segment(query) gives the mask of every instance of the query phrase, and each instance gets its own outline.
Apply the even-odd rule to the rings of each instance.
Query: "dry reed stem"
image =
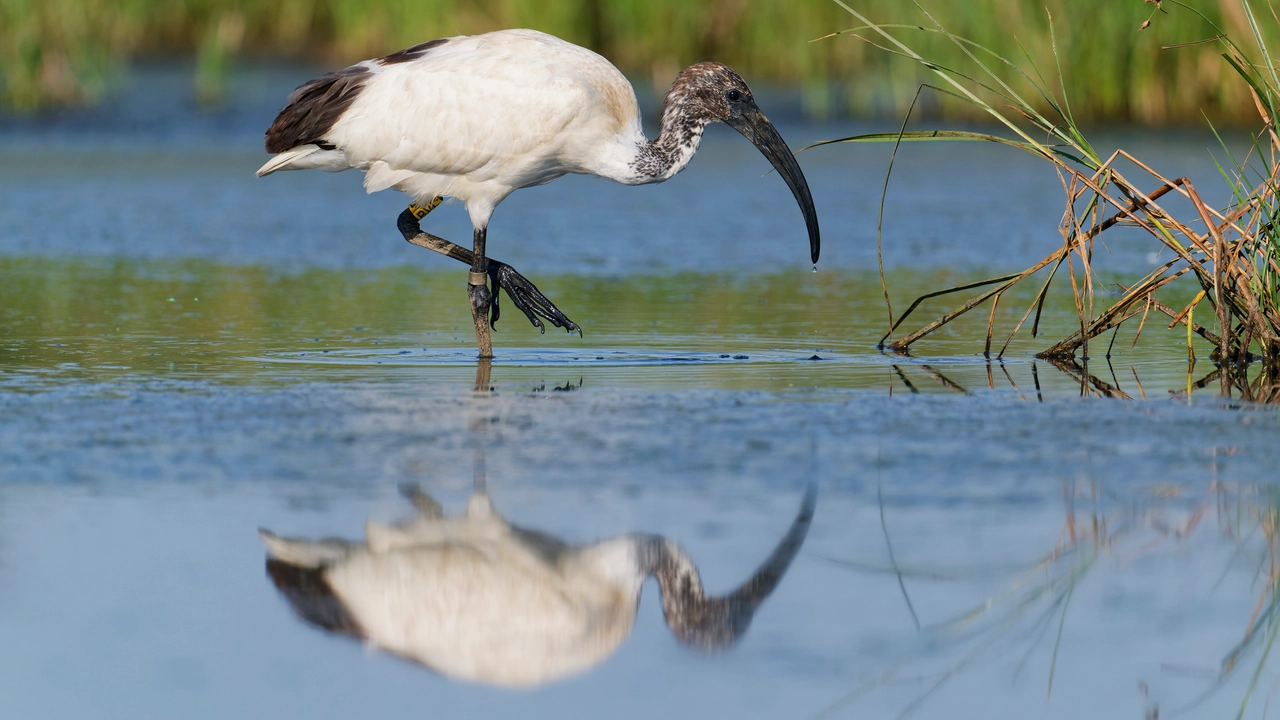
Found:
[[[1051,264],[1049,275],[999,351],[1001,357],[1034,311],[1032,336],[1036,337],[1049,287],[1065,260],[1080,329],[1038,355],[1060,359],[1081,352],[1087,360],[1089,339],[1113,330],[1109,354],[1119,326],[1141,313],[1135,346],[1153,306],[1173,317],[1170,328],[1186,318],[1187,329],[1215,342],[1215,362],[1248,362],[1255,341],[1269,363],[1280,362],[1280,241],[1274,221],[1263,223],[1264,218],[1280,212],[1280,142],[1270,110],[1280,90],[1280,77],[1248,9],[1244,5],[1265,63],[1251,64],[1230,40],[1220,34],[1228,62],[1243,76],[1266,133],[1256,136],[1242,164],[1231,158],[1236,180],[1227,179],[1236,202],[1222,210],[1209,207],[1186,177],[1170,178],[1121,148],[1102,161],[1077,130],[1066,100],[1047,88],[1042,77],[1023,74],[1061,117],[1061,123],[1047,120],[996,74],[965,43],[942,27],[919,3],[913,3],[981,72],[969,74],[930,62],[847,5],[839,3],[887,42],[881,49],[919,62],[943,80],[945,87],[928,86],[984,110],[1021,139],[1004,140],[981,134],[955,131],[956,138],[1004,142],[1052,162],[1067,201],[1058,227],[1063,243],[1042,261],[1020,273],[920,296],[881,340],[881,347],[923,300],[971,288],[996,285],[887,346],[905,353],[913,343],[987,300],[992,300],[983,352],[989,358],[999,303],[1010,288]],[[1102,232],[1120,223],[1140,228],[1175,255],[1175,259],[1130,287],[1099,313],[1095,305],[1097,274],[1092,252]],[[1158,302],[1155,293],[1191,271],[1204,296],[1211,298],[1220,330],[1216,335],[1191,320],[1194,303],[1178,314]],[[1197,214],[1187,223],[1155,201],[1170,191],[1190,201]],[[1161,183],[1149,196],[1115,167],[1121,158]],[[1005,114],[978,96],[985,91],[1005,99],[1014,114]],[[1028,134],[1042,130],[1054,144],[1042,144]],[[1014,122],[1019,114],[1035,128],[1031,131]],[[1261,163],[1267,172],[1258,174],[1253,163]],[[1198,222],[1204,225],[1202,233],[1191,227]],[[1105,206],[1115,211],[1104,220]],[[1255,184],[1250,178],[1265,175]],[[1181,262],[1185,267],[1169,272]]]
[[[1039,354],[1043,357],[1060,357],[1087,348],[1087,341],[1139,314],[1130,309],[1140,301],[1149,309],[1157,291],[1191,270],[1204,290],[1212,295],[1222,333],[1213,337],[1219,359],[1232,357],[1232,318],[1243,318],[1252,329],[1247,335],[1272,345],[1271,323],[1257,297],[1247,288],[1250,269],[1239,261],[1250,238],[1258,237],[1238,225],[1242,212],[1223,213],[1206,206],[1187,178],[1167,179],[1128,153],[1118,150],[1091,177],[1055,160],[1069,200],[1060,230],[1065,243],[1042,261],[1015,276],[988,281],[1002,283],[998,288],[982,293],[887,347],[904,353],[912,343],[989,299],[994,299],[983,354],[989,356],[998,299],[1006,290],[1049,264],[1067,261],[1071,278],[1073,297],[1081,323],[1080,330]],[[1127,290],[1122,298],[1095,317],[1092,309],[1094,272],[1089,259],[1093,241],[1107,229],[1125,220],[1149,233],[1178,256],[1161,271],[1182,260],[1188,267],[1164,278],[1157,273]],[[1173,190],[1192,201],[1207,233],[1197,233],[1154,201]],[[1162,185],[1150,194],[1143,194],[1109,163],[1122,156],[1161,181]],[[1049,285],[1047,280],[1002,347],[1001,356],[1034,309],[1038,319]],[[1094,224],[1086,231],[1073,206],[1089,191],[1094,199],[1088,211]],[[1273,187],[1253,193],[1243,205],[1258,208],[1275,193]],[[1116,213],[1099,223],[1099,200],[1116,208]],[[1129,200],[1127,206],[1104,191],[1104,186],[1110,184]],[[908,314],[924,299],[966,288],[962,286],[920,297],[912,306]],[[1077,279],[1071,254],[1079,254],[1083,276]],[[1230,229],[1239,233],[1241,240],[1229,243],[1223,234]],[[1190,240],[1190,248],[1175,241],[1174,233]],[[1241,357],[1248,358],[1247,344],[1240,348]],[[1202,337],[1213,334],[1195,325]],[[1181,318],[1174,314],[1175,325]]]
[[[1136,348],[1137,341],[1140,337],[1142,332],[1154,299],[1154,298],[1148,294],[1144,308],[1143,317],[1136,332],[1130,349]],[[1121,287],[1122,291],[1124,289],[1122,285]]]
[[[1069,245],[1064,244],[1040,261],[1018,274],[967,284],[925,294],[917,298],[899,318],[888,334],[881,338],[880,345],[901,353],[906,353],[911,344],[991,297],[1006,290],[1018,282],[1034,274],[1056,260],[1059,265],[1066,257]],[[924,300],[950,293],[1001,282],[1006,284],[995,290],[984,293],[971,299],[961,306],[943,315],[916,331],[896,341],[886,344],[889,335],[901,325]],[[1175,188],[1181,179],[1160,187],[1142,200],[1133,200],[1119,211],[1085,233],[1085,239],[1090,241],[1099,234],[1119,223],[1122,219],[1133,216],[1133,212],[1139,209],[1141,203],[1148,203]],[[1043,307],[1043,301],[1048,289],[1048,283],[1056,272],[1056,266],[1032,305],[1038,310]],[[1030,307],[1000,351],[1001,356],[1015,334],[1023,326],[1031,311]],[[1033,337],[1037,330],[1033,326]],[[1040,316],[1038,311],[1036,325]]]
[[[1185,314],[1176,313],[1172,308],[1157,300],[1153,296],[1151,300],[1152,307],[1153,307],[1170,317],[1175,319],[1174,324],[1185,323]],[[1198,324],[1192,323],[1192,331],[1199,335],[1206,340],[1215,345],[1219,344],[1219,336],[1208,329]]]
[[[993,299],[987,327],[986,338],[983,356],[989,359],[990,355],[992,337],[996,312],[1002,295],[1001,293],[997,293]],[[990,375],[989,368],[987,373]]]
[[[1076,348],[1080,347],[1089,339],[1105,332],[1116,324],[1112,322],[1116,316],[1124,313],[1132,306],[1184,274],[1188,270],[1184,269],[1169,276],[1148,281],[1135,286],[1120,299],[1100,315],[1083,331],[1084,337],[1076,335],[1070,336],[1044,352],[1042,356],[1069,354]]]

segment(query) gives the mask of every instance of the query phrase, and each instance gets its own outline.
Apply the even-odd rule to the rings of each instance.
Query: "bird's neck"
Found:
[[[660,182],[668,179],[684,169],[696,152],[705,128],[708,123],[706,119],[696,118],[687,113],[683,99],[669,95],[664,105],[660,135],[655,140],[642,142],[633,165],[635,172],[643,182]]]
[[[726,646],[737,635],[730,601],[725,598],[707,597],[698,570],[686,553],[674,543],[660,536],[642,535],[635,538],[637,565],[642,573],[653,576],[658,582],[666,623],[680,641],[694,646],[709,649]]]

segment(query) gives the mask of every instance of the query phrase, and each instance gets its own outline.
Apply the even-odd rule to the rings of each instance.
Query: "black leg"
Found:
[[[490,334],[490,321],[489,314],[493,296],[487,285],[487,261],[485,255],[485,249],[487,232],[485,228],[479,228],[474,231],[474,242],[473,259],[468,279],[468,295],[475,327],[480,359],[493,358]]]
[[[492,297],[490,326],[495,326],[500,316],[498,297],[500,289],[505,291],[511,300],[526,316],[533,325],[545,333],[544,319],[554,326],[582,334],[581,328],[568,318],[531,282],[509,265],[491,258],[487,258],[487,274],[492,284]],[[401,214],[398,220],[398,227],[407,241],[417,246],[429,249],[474,267],[474,252],[435,235],[421,231],[419,221],[439,203],[433,203],[429,209],[412,205]]]

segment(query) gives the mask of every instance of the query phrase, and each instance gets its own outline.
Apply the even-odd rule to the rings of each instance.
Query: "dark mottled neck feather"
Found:
[[[695,154],[705,128],[710,121],[710,114],[702,108],[697,98],[690,93],[686,75],[682,73],[666,96],[664,103],[660,133],[657,139],[641,145],[634,166],[638,175],[656,180],[668,179],[681,171]]]
[[[695,120],[681,114],[669,111],[664,113],[662,131],[657,139],[642,145],[635,164],[635,168],[638,174],[655,179],[668,179],[682,170],[696,152],[699,143],[706,124],[705,120]]]
[[[697,569],[688,555],[674,543],[662,537],[650,535],[636,536],[636,555],[640,572],[654,575],[659,585],[664,614],[668,626],[679,641],[689,646],[704,650],[718,650],[732,645],[746,632],[756,611],[776,588],[803,544],[813,517],[816,500],[816,488],[811,486],[806,493],[800,509],[788,532],[765,561],[748,580],[727,595],[716,597],[706,595]]]

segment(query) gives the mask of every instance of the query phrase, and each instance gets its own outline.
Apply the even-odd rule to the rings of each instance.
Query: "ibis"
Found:
[[[418,511],[411,519],[394,525],[367,524],[365,541],[289,539],[260,530],[268,552],[265,570],[300,618],[327,631],[359,639],[368,646],[414,662],[450,678],[506,687],[531,687],[579,673],[605,660],[621,646],[633,627],[643,582],[650,576],[657,578],[666,623],[679,642],[703,650],[724,649],[744,635],[756,611],[775,589],[805,540],[814,512],[817,489],[811,484],[789,529],[763,564],[738,588],[721,597],[706,594],[695,564],[676,543],[660,535],[630,534],[574,546],[548,534],[510,524],[495,511],[486,493],[473,493],[464,517],[445,517],[441,505],[414,485],[403,489]]]
[[[725,122],[756,145],[788,185],[804,216],[813,263],[819,259],[819,225],[806,179],[783,139],[756,104],[752,91],[737,71],[717,62],[698,62],[679,73],[665,98],[658,138],[645,137],[634,89],[620,71],[600,55],[550,35],[524,28],[433,40],[324,75],[297,87],[266,132],[265,147],[273,156],[256,172],[259,177],[283,170],[362,170],[367,193],[395,188],[410,197],[409,207],[399,216],[398,227],[407,241],[469,264],[468,293],[480,357],[492,357],[490,329],[499,317],[498,294],[503,289],[534,326],[545,332],[544,320],[569,331],[582,331],[525,277],[509,265],[486,255],[486,228],[496,207],[516,189],[544,184],[570,173],[593,175],[632,186],[669,180],[691,162],[708,123]],[[420,221],[447,197],[464,203],[474,229],[472,250],[421,230]]]

